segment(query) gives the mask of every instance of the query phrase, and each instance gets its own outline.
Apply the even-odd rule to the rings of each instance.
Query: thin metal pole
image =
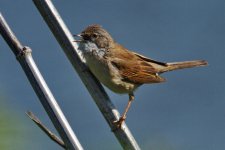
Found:
[[[78,45],[72,41],[74,40],[70,32],[64,23],[56,9],[50,0],[33,0],[33,1],[47,24],[64,51],[66,55],[75,69],[94,100],[109,125],[123,148],[126,150],[138,150],[140,149],[138,145],[125,123],[122,125],[122,129],[113,130],[115,127],[112,121],[119,120],[119,113],[109,98],[101,84],[98,81],[91,73],[84,63],[82,61],[82,54],[78,49]]]
[[[28,47],[22,45],[11,30],[1,13],[0,14],[0,32],[2,36],[8,44],[11,49],[12,50],[23,69],[33,88],[39,98],[39,99],[52,122],[65,144],[67,149],[72,150],[83,150],[82,146],[81,145],[75,135],[69,124],[60,108],[51,92],[43,78],[34,61],[31,54],[31,49]]]

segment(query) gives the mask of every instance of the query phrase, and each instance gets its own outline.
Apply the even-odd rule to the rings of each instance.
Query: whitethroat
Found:
[[[120,119],[114,122],[117,128],[121,128],[122,123],[126,118],[127,113],[130,107],[131,103],[134,99],[134,92],[137,88],[143,84],[160,83],[166,80],[160,76],[162,73],[179,69],[189,68],[207,65],[207,61],[203,60],[199,60],[179,62],[168,63],[160,62],[131,51],[127,49],[121,45],[115,42],[115,41],[108,32],[99,25],[90,25],[83,31],[79,34],[74,36],[80,37],[80,40],[75,40],[75,42],[79,42],[79,48],[82,52],[85,59],[87,65],[91,71],[99,81],[111,90],[116,93],[125,94],[129,94],[129,100],[124,112],[120,118]]]

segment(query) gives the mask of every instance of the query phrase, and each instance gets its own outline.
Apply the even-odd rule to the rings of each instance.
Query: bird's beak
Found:
[[[72,42],[82,42],[83,40],[83,38],[81,34],[75,34],[72,36],[82,38],[79,40],[75,40]]]
[[[77,37],[83,38],[82,37],[82,35],[80,34],[75,34],[72,36]]]

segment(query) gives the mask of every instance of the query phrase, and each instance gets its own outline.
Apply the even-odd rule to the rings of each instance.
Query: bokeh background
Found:
[[[167,83],[141,86],[136,92],[136,98],[128,115],[127,124],[142,149],[147,150],[151,149],[158,150],[225,150],[225,144],[225,69],[224,65],[225,59],[225,0],[146,0],[139,1],[131,0],[127,1],[113,0],[94,0],[90,1],[74,0],[63,1],[59,0],[53,0],[55,6],[72,33],[79,33],[89,24],[99,23],[110,32],[116,41],[128,48],[152,58],[166,62],[199,59],[206,59],[210,65],[206,67],[183,70],[164,74],[167,79]],[[39,68],[65,114],[81,143],[85,149],[94,150],[104,149],[113,150],[121,148],[101,114],[63,52],[32,2],[28,0],[0,0],[0,10],[18,38],[23,44],[31,47],[33,51],[33,56]],[[50,140],[24,113],[28,110],[32,110],[51,130],[55,131],[23,72],[10,49],[4,40],[0,37],[0,149],[9,150],[18,150],[31,149],[35,150],[46,149],[62,149]],[[110,97],[121,112],[127,103],[127,95],[118,95],[106,90]]]

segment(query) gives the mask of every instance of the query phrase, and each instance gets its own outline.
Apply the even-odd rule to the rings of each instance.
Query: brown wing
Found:
[[[110,51],[114,53],[111,56],[111,61],[112,65],[118,69],[120,73],[123,78],[123,80],[129,82],[137,84],[152,83],[157,83],[165,81],[165,79],[159,76],[157,66],[162,66],[165,64],[163,63],[157,62],[140,55],[139,54],[128,51],[121,46],[119,51],[116,49]]]
[[[134,54],[138,57],[140,57],[138,58],[153,64],[158,65],[161,67],[165,67],[169,65],[168,64],[163,62],[157,61],[146,57],[137,53],[133,52],[132,53]]]

